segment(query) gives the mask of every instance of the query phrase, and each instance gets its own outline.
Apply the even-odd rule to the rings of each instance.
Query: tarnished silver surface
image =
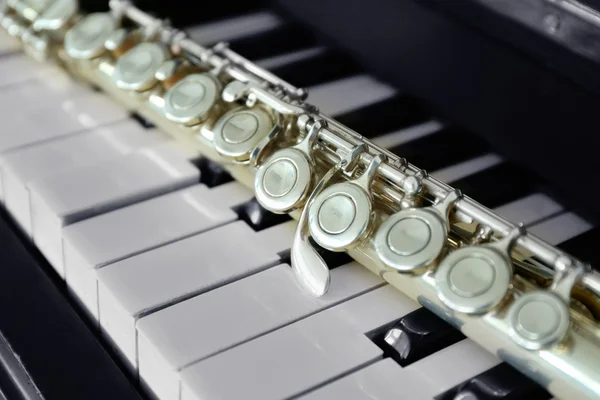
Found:
[[[191,74],[182,79],[169,89],[166,92],[164,96],[164,106],[163,110],[164,114],[169,120],[185,124],[194,124],[206,119],[210,110],[218,99],[221,88],[221,84],[210,74]],[[152,72],[155,76],[156,71]]]
[[[137,91],[144,91],[154,86],[157,81],[155,77],[155,72],[166,60],[168,56],[165,46],[160,43],[154,42],[145,42],[137,45],[120,57],[116,62],[113,77],[114,82],[118,88],[123,89]]]
[[[68,56],[77,59],[89,59],[97,57],[105,52],[105,42],[115,30],[117,27],[116,23],[111,14],[107,13],[95,13],[87,15],[83,18],[72,28],[66,33],[64,41],[64,49]]]

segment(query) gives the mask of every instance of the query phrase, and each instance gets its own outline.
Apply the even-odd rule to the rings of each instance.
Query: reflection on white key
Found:
[[[444,182],[449,183],[492,167],[502,162],[502,159],[498,156],[494,154],[487,154],[446,168],[433,172],[431,175]]]
[[[372,141],[377,145],[384,148],[391,148],[424,137],[441,130],[443,126],[440,122],[432,120],[427,122],[416,125],[403,129],[376,137]]]
[[[136,366],[136,341],[135,324],[140,315],[147,315],[156,310],[252,274],[279,263],[280,259],[279,253],[290,250],[296,223],[292,221],[269,228],[257,233],[243,221],[238,221],[118,262],[107,266],[98,271],[99,320],[103,330],[107,332],[132,366]]]
[[[308,101],[318,107],[325,113],[333,116],[345,113],[386,99],[394,95],[397,92],[390,86],[380,82],[373,78],[367,75],[358,75],[308,88],[309,94]]]
[[[382,357],[382,352],[365,334],[397,319],[418,308],[417,304],[392,287],[385,286],[348,301],[322,312],[216,355],[186,368],[181,372],[182,386],[182,400],[255,398],[263,400],[287,398],[298,395],[377,360]]]
[[[69,287],[76,294],[93,316],[97,319],[98,303],[96,270],[107,265],[227,223],[236,220],[238,215],[223,202],[224,198],[218,189],[229,186],[237,190],[224,189],[232,196],[226,197],[239,204],[251,198],[251,192],[235,181],[211,190],[202,184],[129,206],[74,224],[63,229],[66,280]]]
[[[13,85],[0,91],[0,120],[4,121],[0,137],[0,153],[8,150],[65,135],[126,119],[128,115],[126,110],[100,93],[91,92],[87,89],[76,86],[73,82],[67,81],[60,75],[55,75],[50,79],[29,81],[20,85]]]
[[[427,377],[423,377],[420,373],[404,369],[391,359],[387,358],[370,365],[299,398],[303,400],[330,400],[334,399],[355,400],[397,400],[401,399],[420,400],[431,400],[438,392],[430,385],[430,381]]]
[[[429,380],[429,386],[439,394],[457,385],[474,376],[478,375],[500,363],[499,359],[469,339],[465,339],[433,354],[406,367],[405,370],[418,373],[423,377]]]
[[[259,33],[274,29],[282,24],[282,20],[275,14],[268,12],[258,12],[237,17],[209,23],[203,23],[197,27],[193,27],[186,30],[191,39],[196,42],[202,44],[212,44],[221,41],[230,41],[237,38]]]
[[[545,195],[540,193],[536,193],[514,201],[496,208],[494,211],[503,217],[514,223],[530,224],[545,218],[562,211],[563,207],[552,199]]]
[[[51,176],[55,174],[94,164],[98,162],[129,153],[137,149],[158,144],[167,140],[166,136],[157,130],[145,128],[132,119],[103,127],[17,149],[0,155],[0,181],[5,204],[12,215],[19,223],[26,233],[31,234],[31,226],[29,192],[26,186],[28,182]]]
[[[21,83],[33,79],[54,79],[53,75],[64,74],[55,64],[38,62],[25,54],[17,54],[10,57],[5,57],[0,60],[0,91],[5,86]],[[1,48],[0,53],[1,56]]]
[[[528,228],[528,231],[533,234],[552,245],[557,245],[583,233],[592,228],[592,225],[574,213],[572,212],[568,212],[539,223]]]
[[[179,371],[186,366],[303,318],[382,285],[381,279],[356,263],[351,263],[332,270],[332,280],[329,292],[323,298],[314,298],[298,286],[292,270],[287,264],[278,266],[178,304],[141,319],[138,323],[139,369],[142,380],[162,400],[179,399]],[[290,236],[288,243],[292,244]]]
[[[294,63],[306,59],[314,57],[325,52],[325,47],[315,47],[313,48],[305,49],[271,57],[254,62],[261,67],[268,70],[280,67],[289,64]]]
[[[120,207],[158,195],[191,185],[199,181],[199,170],[187,160],[186,153],[172,142],[160,145],[145,149],[120,157],[33,181],[28,184],[30,192],[32,228],[33,239],[36,245],[62,276],[63,274],[62,251],[60,229],[66,225]]]

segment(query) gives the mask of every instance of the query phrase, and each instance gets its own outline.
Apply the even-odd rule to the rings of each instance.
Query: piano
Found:
[[[114,103],[106,94],[76,83],[57,67],[32,60],[7,36],[0,37],[0,202],[0,399],[158,399],[162,400],[281,399],[430,399],[447,400],[552,399],[544,387],[518,371],[342,253],[322,252],[333,275],[331,293],[316,300],[302,291],[293,278],[289,256],[295,222],[286,215],[276,215],[262,208],[251,191],[234,181],[223,168],[176,145],[152,123]],[[281,0],[204,4],[139,0],[135,5],[169,18],[204,46],[226,41],[232,49],[298,87],[308,88],[310,101],[337,120],[481,202],[509,220],[524,223],[530,232],[596,266],[599,210],[594,192],[598,165],[595,133],[598,98],[598,4],[563,0],[468,0],[457,2],[433,0],[390,2],[384,0],[310,1]],[[83,1],[83,10],[107,10],[103,2]]]

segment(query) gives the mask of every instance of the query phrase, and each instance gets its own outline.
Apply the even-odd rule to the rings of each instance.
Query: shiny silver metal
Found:
[[[424,208],[412,208],[401,210],[388,218],[377,231],[374,241],[375,250],[380,258],[387,266],[403,272],[412,272],[432,265],[441,254],[446,245],[449,228],[448,215],[453,204],[462,196],[457,191],[451,193],[439,204]]]
[[[76,59],[91,59],[100,56],[106,51],[105,42],[115,30],[117,28],[117,24],[110,13],[93,13],[84,17],[65,33],[64,46],[64,50],[69,57]]]
[[[117,60],[112,78],[118,88],[133,91],[144,91],[149,89],[155,85],[157,81],[155,77],[156,70],[166,61],[169,56],[167,50],[163,44],[156,42],[144,42],[137,45],[125,53]]]
[[[404,358],[410,353],[411,347],[411,343],[409,338],[405,335],[403,331],[397,328],[392,328],[385,334],[384,340],[390,347],[397,351],[400,356]]]
[[[210,110],[219,99],[221,88],[220,82],[211,74],[206,73],[204,74],[191,74],[182,79],[166,91],[164,95],[164,101],[163,112],[166,118],[172,121],[188,125],[196,124],[206,119]],[[157,78],[155,69],[153,79]]]
[[[354,247],[370,232],[373,206],[372,204],[371,185],[379,167],[384,160],[383,156],[375,156],[367,168],[361,176],[354,180],[336,184],[324,190],[309,207],[309,213],[308,222],[310,233],[317,244],[331,251],[344,251]]]
[[[36,18],[31,27],[36,31],[55,31],[61,29],[66,26],[69,21],[75,16],[78,10],[78,0],[54,0],[48,7],[44,9],[40,16]]]
[[[518,236],[524,233],[519,229],[514,231],[508,236],[498,242],[481,245],[472,245],[460,248],[452,252],[441,261],[435,273],[436,288],[439,299],[449,308],[459,312],[471,314],[478,314],[487,312],[498,305],[505,297],[512,279],[513,271],[509,252]]]

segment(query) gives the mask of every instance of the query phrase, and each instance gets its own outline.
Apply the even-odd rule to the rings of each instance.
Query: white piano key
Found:
[[[107,265],[185,238],[238,219],[237,214],[229,208],[226,201],[230,202],[229,206],[242,203],[252,197],[252,193],[236,181],[211,189],[201,184],[123,208],[65,227],[62,232],[66,277],[67,285],[77,296],[95,319],[98,315],[98,302],[96,270]],[[224,186],[235,186],[239,188],[237,197],[224,198],[218,189]]]
[[[55,75],[50,79],[29,81],[20,85],[13,85],[0,91],[0,118],[3,122],[3,128],[0,134],[0,153],[8,150],[46,140],[92,128],[122,120],[128,117],[127,111],[104,95],[76,86],[59,75]]]
[[[268,70],[280,67],[289,64],[293,63],[316,56],[325,52],[325,47],[315,47],[313,48],[305,49],[271,57],[254,62],[261,67]]]
[[[412,364],[404,368],[407,371],[414,371],[429,380],[429,386],[439,394],[457,385],[462,382],[487,370],[502,362],[497,357],[469,339],[465,339]]]
[[[62,227],[80,220],[151,197],[191,185],[199,181],[199,170],[187,160],[185,152],[173,143],[168,143],[140,150],[127,155],[88,166],[53,175],[49,177],[29,182],[31,209],[32,235],[36,245],[60,274],[64,276],[62,257],[61,237],[60,233]]]
[[[0,35],[0,56],[5,57],[13,53],[20,51],[21,47],[19,42],[14,37],[10,36],[5,32],[1,32]]]
[[[494,211],[505,218],[514,223],[530,224],[562,211],[563,207],[555,201],[542,193],[536,193],[496,208]]]
[[[186,366],[257,337],[270,332],[382,285],[383,280],[354,262],[332,270],[332,285],[328,293],[322,298],[315,298],[307,294],[298,285],[289,265],[280,265],[213,291],[178,304],[141,319],[138,323],[139,369],[141,379],[157,397],[163,400],[179,398],[179,371]]]
[[[131,366],[136,367],[137,349],[135,325],[138,318],[159,309],[260,271],[264,269],[280,263],[279,253],[288,250],[292,243],[296,223],[293,220],[256,233],[244,221],[239,221],[175,242],[107,266],[98,271],[99,322],[101,326],[124,355]],[[268,240],[274,237],[279,237],[277,241]]]
[[[429,379],[416,372],[404,369],[391,359],[387,358],[370,365],[299,398],[303,400],[329,400],[333,399],[356,400],[397,400],[401,399],[420,400],[431,400],[437,393],[430,383]]]
[[[324,113],[334,116],[378,102],[390,97],[397,93],[394,88],[388,85],[378,81],[370,76],[366,75],[358,75],[330,82],[309,88],[309,94],[308,101],[321,109]]]
[[[16,54],[10,57],[2,57],[0,64],[0,89],[6,86],[17,84],[33,79],[54,79],[53,75],[64,74],[59,67],[52,63],[43,63],[35,60],[25,54]],[[0,44],[0,56],[2,51]]]
[[[487,154],[446,168],[433,172],[431,175],[444,182],[449,183],[484,170],[500,163],[503,160],[498,156],[494,154]]]
[[[552,245],[556,245],[560,243],[568,240],[583,233],[592,228],[592,225],[579,216],[572,212],[567,212],[534,225],[528,228],[528,231],[533,234]]]
[[[298,395],[377,360],[382,357],[382,352],[365,334],[418,308],[417,304],[392,287],[387,286],[362,295],[332,308],[216,355],[186,368],[181,372],[182,386],[182,400],[255,398],[263,400],[287,398]]]
[[[429,135],[442,129],[444,127],[440,122],[432,120],[421,124],[416,125],[403,129],[376,137],[372,141],[377,145],[384,148],[392,148]]]
[[[279,26],[284,22],[276,15],[269,12],[259,12],[209,23],[204,23],[196,27],[189,28],[186,30],[191,39],[196,42],[202,44],[211,44],[222,41],[230,41],[234,39],[271,30]]]
[[[167,136],[155,129],[146,129],[132,119],[76,134],[17,149],[0,155],[0,179],[5,205],[27,234],[31,234],[31,225],[29,191],[26,186],[28,182],[97,163],[98,162],[129,153],[140,148],[156,145],[167,140]]]

